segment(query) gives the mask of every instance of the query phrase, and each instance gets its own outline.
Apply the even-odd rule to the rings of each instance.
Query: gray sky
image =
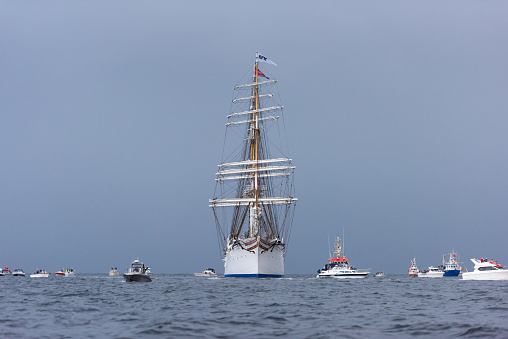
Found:
[[[508,2],[436,1],[417,2],[399,1],[303,1],[255,2],[219,1],[0,1],[0,265],[32,271],[38,267],[54,271],[64,266],[77,268],[78,272],[105,272],[113,265],[123,271],[137,255],[158,273],[191,273],[211,266],[222,272],[214,219],[207,200],[213,196],[215,167],[220,161],[226,121],[234,86],[252,66],[256,50],[279,64],[263,68],[279,82],[291,155],[297,168],[295,180],[298,203],[286,260],[286,273],[314,273],[328,260],[328,240],[345,232],[345,252],[354,266],[392,273],[406,273],[414,256],[420,268],[441,263],[441,256],[454,248],[471,270],[470,257],[490,257],[507,265],[508,135]]]

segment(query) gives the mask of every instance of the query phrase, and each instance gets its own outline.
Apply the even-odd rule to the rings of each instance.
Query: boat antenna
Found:
[[[345,257],[345,234],[344,236],[345,232],[345,228],[343,225],[343,239],[342,237],[343,241],[342,249],[342,253]]]
[[[329,233],[328,235],[328,239],[329,253],[329,257],[331,260],[332,257],[331,248],[329,240]]]

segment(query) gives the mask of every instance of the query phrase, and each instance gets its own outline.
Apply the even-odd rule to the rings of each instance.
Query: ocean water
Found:
[[[0,277],[1,304],[0,338],[208,338],[280,337],[295,338],[385,338],[417,336],[443,338],[454,337],[477,338],[508,338],[508,281],[464,281],[458,278],[410,278],[404,275],[389,275],[379,278],[371,276],[364,279],[343,280],[335,279],[317,279],[312,275],[290,275],[280,279],[201,278],[190,275],[153,275],[152,283],[125,283],[121,277],[110,277],[106,274],[78,274],[75,278],[52,277],[45,279],[14,277]]]

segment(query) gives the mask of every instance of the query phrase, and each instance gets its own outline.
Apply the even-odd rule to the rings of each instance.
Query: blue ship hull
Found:
[[[455,269],[453,270],[445,270],[445,272],[443,276],[444,277],[455,277],[459,275],[460,271],[461,270]]]

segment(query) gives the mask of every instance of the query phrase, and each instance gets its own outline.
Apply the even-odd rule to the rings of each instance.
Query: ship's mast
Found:
[[[258,168],[259,144],[259,119],[258,121],[259,113],[258,111],[259,107],[259,94],[258,75],[258,59],[256,53],[256,58],[254,66],[253,79],[251,109],[253,112],[250,127],[251,144],[250,145],[250,159],[253,163],[252,166],[253,170]],[[251,184],[254,201],[250,208],[250,217],[249,230],[250,236],[257,236],[259,232],[259,210],[258,206],[259,190],[259,183],[258,172],[254,171]]]

